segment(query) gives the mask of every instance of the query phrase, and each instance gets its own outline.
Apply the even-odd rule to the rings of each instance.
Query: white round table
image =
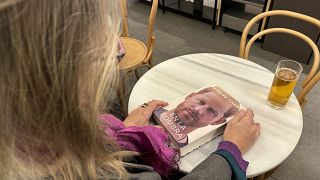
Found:
[[[297,144],[302,132],[303,122],[302,112],[295,96],[291,96],[286,108],[281,110],[276,110],[270,107],[266,103],[267,95],[271,86],[274,74],[265,68],[250,61],[233,56],[218,54],[201,53],[186,55],[170,59],[157,65],[143,75],[136,84],[131,93],[129,100],[129,111],[140,105],[153,99],[157,99],[165,101],[171,101],[188,93],[208,85],[216,85],[221,87],[232,96],[238,100],[244,107],[249,107],[253,109],[255,113],[254,119],[261,123],[261,132],[260,136],[253,146],[242,158],[250,162],[247,171],[247,177],[253,177],[264,173],[276,167],[287,158],[294,149]],[[215,150],[222,137],[220,136],[183,157],[179,165],[182,171],[189,172]]]

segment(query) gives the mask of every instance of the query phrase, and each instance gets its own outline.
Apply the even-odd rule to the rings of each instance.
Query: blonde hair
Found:
[[[103,131],[97,119],[97,114],[110,105],[105,100],[110,99],[111,89],[116,83],[117,77],[116,63],[117,39],[121,19],[119,1],[115,0],[1,0],[0,5],[0,135],[0,173],[2,179],[39,179],[45,177],[50,177],[54,179],[97,179],[101,177],[107,178],[111,177],[126,178],[126,172],[122,164],[119,149],[111,139],[103,135]]]

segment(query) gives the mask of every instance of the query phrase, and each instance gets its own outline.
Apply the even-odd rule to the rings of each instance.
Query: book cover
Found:
[[[224,129],[223,125],[231,119],[240,109],[240,103],[218,86],[208,86],[190,93],[169,103],[169,105],[163,108],[163,107],[156,109],[153,114],[153,118],[158,124],[163,126],[169,134],[175,148],[180,149],[181,157],[221,134]]]

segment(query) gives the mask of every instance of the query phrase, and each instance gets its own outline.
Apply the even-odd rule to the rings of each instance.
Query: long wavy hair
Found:
[[[92,179],[116,177],[121,179],[127,176],[121,162],[121,152],[112,140],[104,135],[96,115],[110,106],[106,100],[110,99],[112,88],[116,84],[117,78],[116,58],[117,52],[117,36],[120,26],[121,14],[118,0],[0,0],[0,177],[4,179],[38,179],[42,178],[65,179]]]

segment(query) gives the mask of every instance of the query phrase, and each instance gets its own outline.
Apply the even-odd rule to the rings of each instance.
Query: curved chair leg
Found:
[[[152,67],[152,65],[151,64],[145,64],[145,65],[148,69],[149,71]]]
[[[150,62],[148,62],[141,64],[138,68],[144,67],[148,68],[149,71],[152,67],[149,63]]]

